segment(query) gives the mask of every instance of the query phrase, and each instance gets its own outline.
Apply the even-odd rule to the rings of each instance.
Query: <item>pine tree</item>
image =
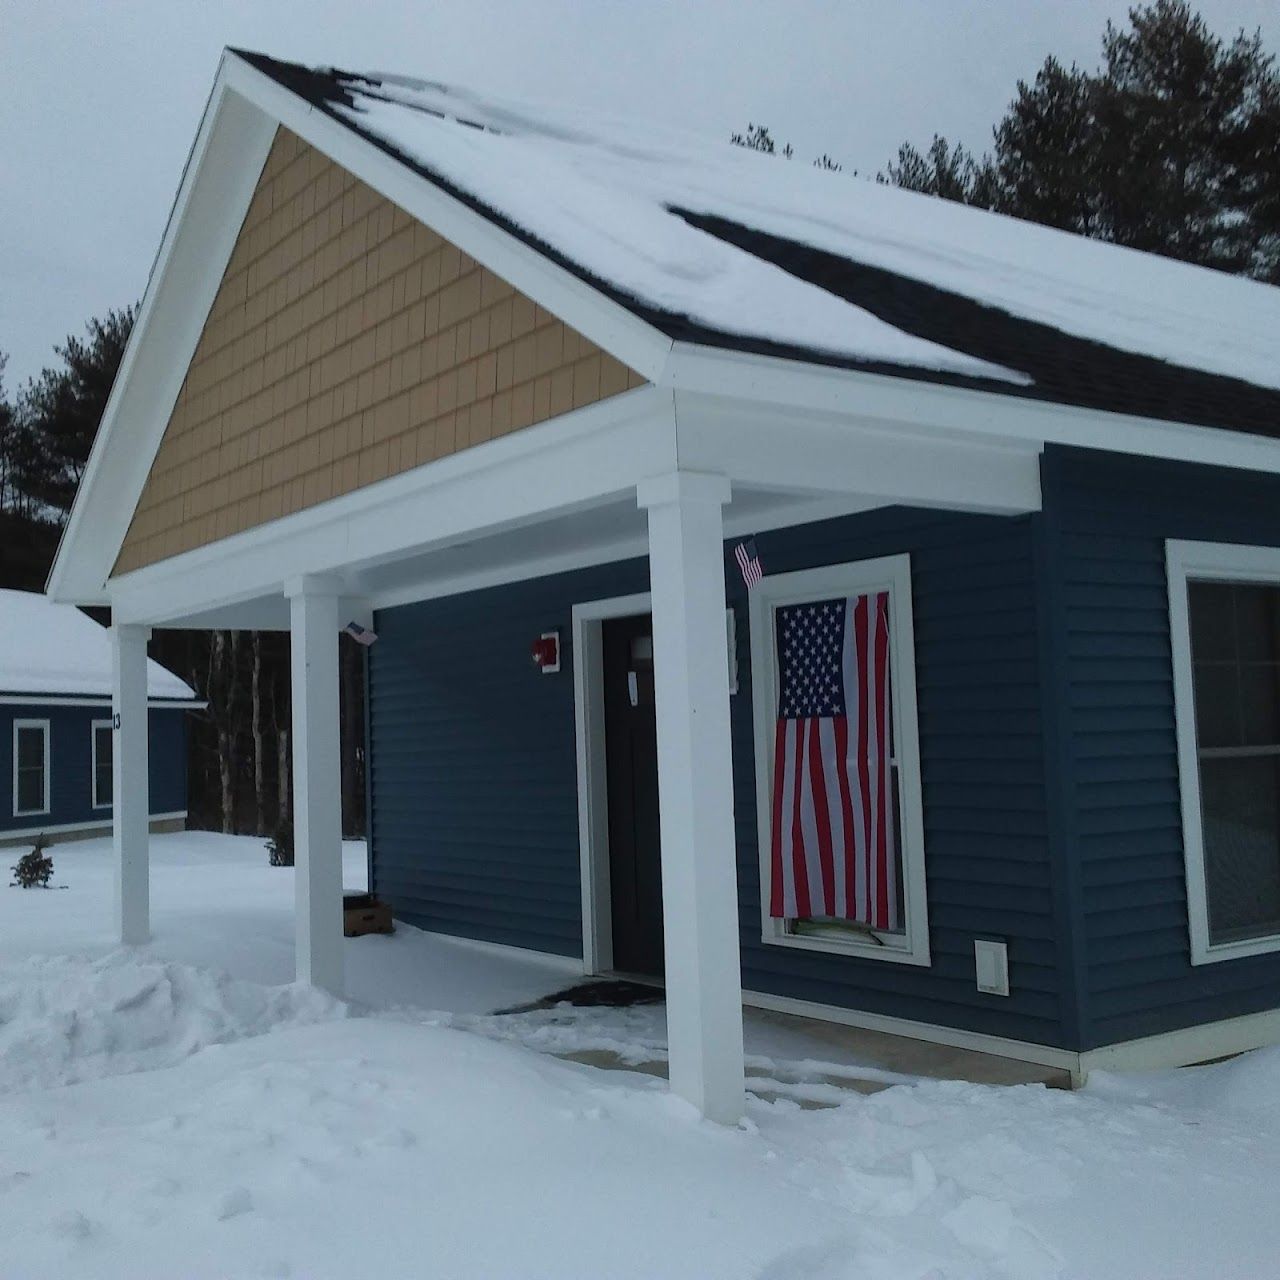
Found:
[[[8,360],[6,354],[0,351],[0,512],[10,510],[15,498],[13,491],[14,469],[13,457],[16,441],[17,421],[13,407],[9,402],[4,389],[4,370]]]
[[[1105,183],[1095,129],[1096,89],[1094,79],[1074,66],[1067,68],[1049,56],[1031,84],[1019,80],[1016,96],[995,133],[995,157],[988,163],[992,207],[1035,221],[1086,235],[1098,235],[1101,225],[1099,188]]]
[[[775,142],[767,126],[749,123],[746,132],[734,132],[730,138],[732,144],[771,155],[780,154],[785,158],[791,158],[794,150],[789,143],[783,145],[779,153]]]
[[[1048,57],[1030,85],[1024,80],[996,130],[992,155],[977,159],[939,135],[924,154],[908,142],[882,177],[886,181],[1156,253],[1280,282],[1280,77],[1258,34],[1240,33],[1228,43],[1215,36],[1184,0],[1156,0],[1130,11],[1127,29],[1109,23],[1103,36],[1103,65],[1091,74]]]
[[[1097,140],[1101,161],[1113,178],[1102,190],[1109,239],[1230,271],[1267,274],[1277,245],[1268,243],[1267,228],[1255,213],[1258,183],[1275,172],[1280,131],[1280,88],[1273,61],[1263,50],[1260,35],[1238,34],[1229,45],[1217,38],[1183,0],[1158,0],[1147,8],[1130,10],[1130,31],[1108,24],[1104,39],[1105,68],[1098,81]],[[1258,151],[1268,141],[1273,145],[1269,155]]]
[[[28,458],[22,484],[30,498],[63,512],[69,512],[134,321],[134,308],[130,307],[89,321],[86,340],[71,335],[56,351],[61,359],[60,367],[46,368],[36,380],[29,382],[19,398],[18,413],[36,459]]]
[[[879,181],[962,203],[991,208],[993,203],[992,175],[989,161],[977,161],[970,152],[961,145],[954,145],[940,135],[935,135],[927,150],[923,153],[910,143],[904,143],[899,149],[896,162],[890,162],[885,173],[879,175]]]

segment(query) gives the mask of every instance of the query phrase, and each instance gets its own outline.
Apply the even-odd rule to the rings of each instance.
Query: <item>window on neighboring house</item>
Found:
[[[112,773],[113,745],[112,722],[108,720],[92,722],[92,806],[98,809],[112,807]]]
[[[1170,543],[1169,579],[1192,960],[1199,963],[1280,948],[1280,551],[1205,544]]]
[[[49,722],[45,720],[15,720],[13,734],[13,812],[15,816],[46,814],[50,808],[49,777]]]
[[[752,592],[752,649],[763,933],[767,943],[916,964],[929,964],[909,556],[894,557],[768,576]]]

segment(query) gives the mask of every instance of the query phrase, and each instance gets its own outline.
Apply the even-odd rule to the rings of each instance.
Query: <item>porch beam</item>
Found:
[[[126,621],[162,625],[192,614],[220,610],[279,590],[297,575],[361,573],[410,555],[419,555],[629,497],[638,479],[675,466],[674,411],[670,394],[644,386],[528,430],[516,432],[263,525],[110,580],[111,605]]]
[[[681,466],[696,469],[724,468],[734,485],[816,497],[843,494],[865,497],[868,506],[903,504],[998,514],[1019,514],[1040,509],[1039,447],[1020,442],[930,433],[898,424],[876,423],[851,416],[847,407],[842,415],[795,410],[782,414],[776,406],[684,393],[679,398]]]
[[[290,605],[293,774],[293,817],[295,852],[295,980],[342,996],[344,991],[339,690],[339,639],[341,583],[329,577],[309,576],[292,580],[285,586]]]
[[[118,937],[123,945],[139,945],[149,940],[149,819],[147,646],[150,628],[118,624],[112,626],[112,710],[113,714],[112,813],[114,869],[114,913]]]
[[[637,489],[638,504],[647,509],[654,649],[667,1014],[670,1087],[710,1119],[729,1124],[741,1118],[744,1104],[743,1030],[727,664],[725,646],[725,593],[722,508],[729,498],[729,483],[722,475],[676,472],[643,482]]]

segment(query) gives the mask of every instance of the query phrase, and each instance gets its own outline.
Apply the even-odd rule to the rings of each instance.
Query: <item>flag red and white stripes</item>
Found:
[[[776,610],[779,695],[774,764],[771,917],[799,919],[823,917],[853,921],[881,931],[900,928],[897,885],[898,863],[894,826],[888,591],[874,594],[781,607]]]
[[[734,554],[747,589],[750,590],[758,586],[763,579],[762,565],[756,546],[754,538],[735,545]]]

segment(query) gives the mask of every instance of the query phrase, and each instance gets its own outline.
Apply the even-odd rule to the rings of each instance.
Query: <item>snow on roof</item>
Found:
[[[112,687],[112,648],[108,631],[74,606],[57,604],[40,594],[0,588],[0,694],[87,695],[110,696]],[[155,661],[148,659],[148,697],[154,699],[192,699],[195,691]]]
[[[470,196],[589,275],[656,309],[680,315],[724,332],[846,357],[1026,384],[1027,376],[904,332],[856,305],[690,224],[681,213],[709,215],[917,280],[1087,341],[1266,388],[1280,389],[1280,289],[1268,285],[748,150],[702,136],[601,114],[506,101],[444,84],[383,75],[313,72],[253,56],[254,64],[274,75],[288,70],[294,90],[316,94],[330,112]]]

